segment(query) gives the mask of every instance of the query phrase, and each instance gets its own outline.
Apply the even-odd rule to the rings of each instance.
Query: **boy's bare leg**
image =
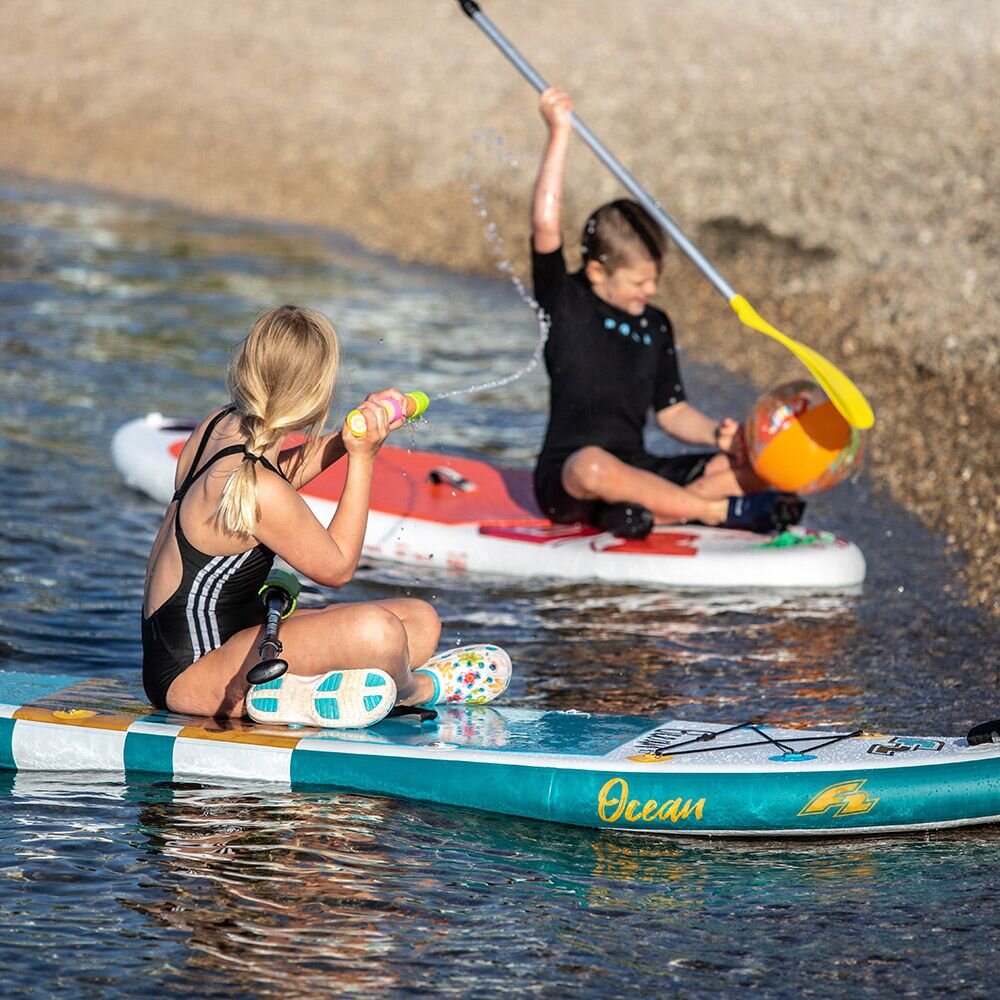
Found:
[[[728,456],[720,454],[711,459],[703,475],[687,486],[676,485],[653,473],[628,465],[597,446],[587,446],[572,454],[563,465],[562,485],[570,495],[582,500],[601,500],[608,504],[635,503],[647,508],[651,512],[656,523],[669,524],[696,521],[709,525],[717,525],[726,521],[729,497],[768,488],[746,467],[734,467]]]

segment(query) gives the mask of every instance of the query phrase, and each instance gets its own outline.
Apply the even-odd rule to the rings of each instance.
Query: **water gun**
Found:
[[[384,399],[379,401],[388,413],[390,423],[402,417],[409,421],[416,419],[422,415],[429,405],[429,398],[424,392],[416,391],[405,394],[402,406],[396,399]],[[352,434],[358,437],[363,436],[367,430],[367,426],[364,415],[360,410],[354,409],[348,415],[345,421],[345,425]]]

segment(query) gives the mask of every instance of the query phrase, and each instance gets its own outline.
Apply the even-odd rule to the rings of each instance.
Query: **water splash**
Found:
[[[474,149],[468,153],[463,178],[468,184],[473,207],[477,215],[484,220],[484,233],[499,271],[507,276],[520,298],[534,313],[540,335],[529,361],[521,368],[510,374],[471,386],[440,393],[432,397],[436,400],[500,388],[521,378],[537,368],[543,356],[551,325],[549,316],[531,294],[522,278],[517,273],[507,253],[505,242],[498,226],[492,219],[481,184],[474,175],[474,168],[480,165],[474,147],[484,147],[504,169],[520,172],[520,158],[517,154],[507,149],[504,137],[493,129],[483,129],[473,135]],[[523,179],[518,175],[518,183]]]

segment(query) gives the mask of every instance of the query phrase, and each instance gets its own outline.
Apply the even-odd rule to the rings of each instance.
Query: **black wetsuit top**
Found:
[[[572,502],[561,486],[561,469],[567,457],[586,445],[597,445],[632,466],[647,467],[659,457],[646,454],[643,432],[650,409],[658,411],[687,399],[679,371],[671,322],[664,312],[649,305],[638,318],[603,301],[593,291],[583,271],[568,275],[561,247],[547,255],[532,251],[534,295],[551,320],[544,355],[550,382],[550,411],[548,427],[535,470],[535,493],[543,512],[557,520],[589,520],[580,501]],[[683,483],[693,478],[686,455],[680,474],[664,476]]]
[[[166,708],[166,694],[173,680],[199,658],[222,645],[233,635],[245,628],[263,624],[265,611],[258,594],[273,564],[274,553],[262,543],[245,552],[229,555],[208,555],[197,549],[187,540],[180,523],[180,505],[192,484],[219,459],[236,454],[249,454],[244,446],[234,445],[223,448],[198,468],[207,441],[218,422],[230,411],[225,409],[209,423],[187,475],[175,494],[174,529],[182,563],[182,578],[176,590],[148,619],[142,616],[143,666],[143,684],[148,697],[156,708]],[[262,456],[258,460],[266,469],[286,477]]]

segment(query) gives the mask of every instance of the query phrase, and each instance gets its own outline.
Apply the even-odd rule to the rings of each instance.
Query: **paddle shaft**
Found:
[[[272,587],[265,592],[264,601],[266,612],[266,617],[264,625],[264,636],[258,647],[258,654],[261,658],[265,658],[265,648],[269,655],[273,657],[282,651],[282,645],[278,637],[281,619],[288,602],[288,597],[280,588]]]
[[[619,181],[650,214],[727,302],[732,300],[736,292],[658,202],[649,195],[636,179],[574,112],[569,117],[576,132]],[[548,88],[548,83],[522,56],[483,12],[474,0],[459,0],[460,6],[539,93]]]
[[[278,657],[284,648],[278,637],[281,620],[294,610],[301,585],[295,575],[285,570],[273,569],[259,592],[266,611],[263,637],[258,647],[259,662],[247,671],[247,681],[251,684],[258,684],[277,679],[288,670],[288,662]]]
[[[870,405],[858,388],[834,365],[813,349],[792,339],[759,316],[747,300],[733,289],[664,209],[649,195],[632,175],[610,152],[574,112],[569,116],[573,128],[620,182],[650,214],[730,306],[744,325],[774,339],[792,352],[805,365],[838,410],[853,427],[864,429],[873,426],[874,414]],[[547,89],[547,83],[510,43],[483,12],[474,0],[458,0],[460,6],[539,93]]]

